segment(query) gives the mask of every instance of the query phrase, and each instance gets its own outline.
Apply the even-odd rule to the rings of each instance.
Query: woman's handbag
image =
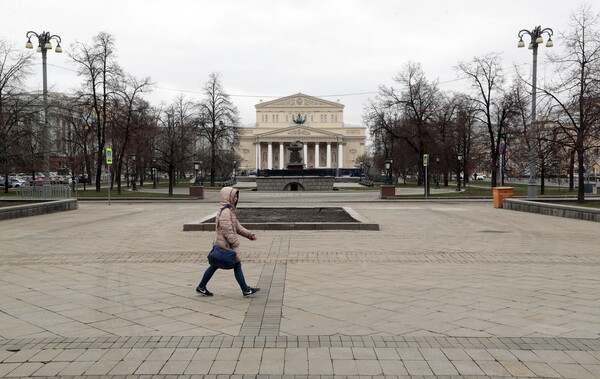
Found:
[[[236,261],[236,251],[231,251],[225,250],[213,244],[212,250],[208,253],[208,260],[210,265],[222,269],[231,269],[235,267]]]

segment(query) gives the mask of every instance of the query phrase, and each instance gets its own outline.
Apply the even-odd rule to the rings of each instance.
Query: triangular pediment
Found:
[[[291,126],[259,134],[262,137],[285,137],[296,136],[300,137],[304,136],[317,137],[338,137],[342,136],[339,134],[311,127],[304,125],[293,125]]]
[[[255,105],[255,108],[259,109],[270,108],[318,108],[341,109],[345,108],[343,104],[322,99],[300,93],[297,94],[261,103]]]

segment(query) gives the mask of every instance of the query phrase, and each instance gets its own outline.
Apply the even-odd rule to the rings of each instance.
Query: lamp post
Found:
[[[358,161],[359,167],[359,181],[361,181],[363,177],[362,175],[364,174],[363,170],[363,166],[364,162],[361,160]],[[366,175],[365,178],[364,176],[365,180],[366,180]]]
[[[392,179],[392,169],[393,159],[391,158],[389,158],[384,161],[386,172],[387,170],[388,176],[388,184],[392,185],[393,184]]]
[[[537,156],[537,144],[536,107],[536,91],[537,69],[537,55],[538,45],[544,42],[543,37],[544,33],[549,37],[545,47],[553,47],[552,36],[554,31],[550,28],[546,28],[542,29],[540,25],[531,30],[523,29],[519,31],[518,36],[519,38],[518,47],[521,48],[525,46],[523,38],[527,34],[530,38],[530,42],[528,47],[533,53],[532,76],[532,84],[531,99],[532,103],[530,129],[530,160],[529,165],[530,175],[528,185],[528,198],[537,198],[537,182],[536,178]]]
[[[44,191],[46,197],[49,196],[49,191],[48,187],[50,184],[50,173],[49,137],[48,114],[47,83],[47,50],[52,50],[52,46],[51,41],[56,41],[57,45],[55,51],[57,53],[62,53],[62,49],[60,45],[62,39],[57,35],[51,35],[50,32],[43,32],[39,34],[29,30],[26,34],[27,42],[25,47],[29,49],[33,49],[32,37],[37,38],[38,42],[37,52],[42,52],[43,83],[43,92],[44,114],[44,127],[42,133],[42,145],[44,161],[43,170],[44,168],[44,187],[47,187]]]
[[[456,191],[459,192],[461,191],[461,166],[463,158],[463,155],[459,153],[457,156],[457,187]]]
[[[201,185],[200,180],[200,178],[198,174],[201,167],[202,162],[200,161],[194,161],[193,164],[194,164],[195,174],[195,181],[193,185],[195,186],[199,186]]]
[[[232,178],[235,184],[236,180],[236,170],[237,160],[233,160],[233,167],[232,174]]]
[[[157,180],[156,176],[157,172],[156,161],[154,158],[152,161],[152,168],[153,184],[152,189],[156,189],[157,187]]]
[[[132,191],[137,191],[136,182],[136,155],[134,154],[131,155],[132,165],[132,184],[133,186]]]
[[[500,171],[501,185],[504,186],[505,182],[505,167],[506,159],[505,157],[507,144],[508,134],[506,133],[499,133],[499,142],[498,146],[500,157]]]
[[[436,189],[439,189],[439,164],[440,160],[439,156],[437,156],[435,157],[436,167],[436,176],[435,174],[436,182]]]

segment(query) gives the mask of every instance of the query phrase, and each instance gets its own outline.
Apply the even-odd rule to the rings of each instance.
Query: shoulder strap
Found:
[[[215,237],[213,240],[213,245],[215,244],[216,240],[217,232],[218,234],[219,221],[221,214],[224,209],[231,208],[231,205],[227,205],[225,206],[220,208],[220,209],[215,218]]]
[[[228,205],[221,207],[218,213],[215,218],[215,231],[217,231],[219,223],[219,221],[221,214],[224,209],[231,208],[231,205]]]

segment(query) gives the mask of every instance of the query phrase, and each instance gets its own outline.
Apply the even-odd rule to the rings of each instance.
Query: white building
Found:
[[[286,147],[298,140],[303,143],[303,160],[305,168],[352,168],[358,166],[358,158],[365,154],[366,136],[366,127],[345,124],[343,120],[344,105],[338,102],[333,102],[300,93],[271,101],[256,103],[256,123],[252,126],[239,127],[235,150],[241,158],[238,168],[243,170],[266,169],[285,169],[289,161],[289,152]]]

